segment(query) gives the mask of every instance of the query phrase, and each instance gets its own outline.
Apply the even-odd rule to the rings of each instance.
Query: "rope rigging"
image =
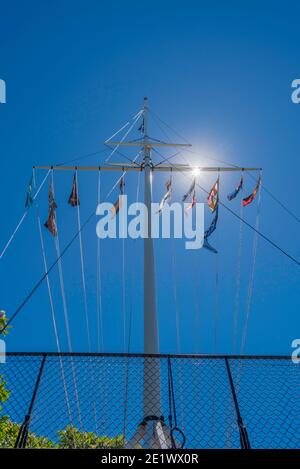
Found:
[[[81,224],[80,208],[78,203],[77,212],[78,230],[61,252],[58,235],[55,242],[57,257],[50,267],[46,269],[44,274],[32,289],[0,331],[2,334],[19,313],[46,278],[48,283],[48,275],[57,264],[58,266],[60,284],[68,341],[69,350],[72,348],[64,284],[61,259],[76,239],[79,238],[81,268],[85,310],[89,350],[91,350],[91,344],[89,327],[85,273],[82,237],[81,234],[83,230],[94,216],[94,211],[87,218],[83,224]],[[240,232],[242,225],[247,225],[255,234],[255,244],[253,250],[255,257],[257,249],[257,238],[261,237],[276,249],[299,266],[300,266],[300,261],[264,234],[260,232],[258,222],[254,226],[245,220],[241,214],[238,214],[220,200],[218,200],[219,205],[223,207],[230,213],[240,221]],[[103,349],[102,307],[101,294],[100,249],[99,238],[97,241],[97,298],[98,304],[97,309],[98,313],[98,350]],[[123,350],[126,350],[126,317],[125,312],[126,308],[125,301],[125,248],[123,239],[122,256],[122,282],[123,286],[122,291],[123,327]],[[127,129],[121,140],[123,142],[142,115],[144,111],[139,111],[136,115],[109,138],[105,143],[109,144],[112,139],[122,131]],[[235,346],[236,326],[237,322],[240,284],[240,266],[238,266],[236,302],[235,309],[233,341]],[[22,219],[0,256],[0,260],[8,247],[23,220]],[[34,201],[51,171],[49,170],[39,188],[33,198]],[[109,192],[107,198],[111,194],[127,171],[122,171],[124,172]],[[253,285],[248,291],[248,305],[250,305],[252,296]],[[179,153],[165,158],[156,165],[158,166],[165,161],[169,161]],[[219,281],[217,268],[216,279],[216,303],[218,303],[218,297],[217,286]],[[107,162],[115,152],[119,152],[118,144],[106,159]],[[250,306],[247,306],[246,321],[246,327],[248,324]],[[197,182],[196,186],[206,193],[210,193]],[[177,347],[180,348],[180,339],[177,331]],[[177,329],[179,329],[179,319],[177,314],[176,319]],[[243,333],[242,348],[245,341],[246,333]],[[141,152],[138,153],[132,162],[136,162]],[[253,269],[252,269],[250,287],[253,283]],[[98,201],[100,201],[100,190],[98,187]],[[159,120],[173,131],[175,131],[160,119]],[[216,331],[214,337],[214,344],[216,344]],[[171,163],[172,167],[176,168],[176,164]],[[84,158],[89,155],[86,155],[78,158]],[[76,181],[78,184],[77,173],[76,173]],[[154,147],[153,150],[160,154]],[[100,170],[99,172],[99,182],[100,180]],[[98,185],[100,188],[100,181]]]
[[[120,133],[123,130],[130,125],[130,122],[133,121],[134,121],[140,117],[143,112],[143,110],[141,110],[133,116],[132,119],[127,122],[118,130],[110,137],[107,139],[106,139],[105,143],[107,143]]]
[[[178,427],[177,417],[175,396],[173,378],[173,374],[171,360],[170,356],[168,356],[168,389],[169,411],[169,422],[170,436],[172,447],[172,449],[183,449],[186,441],[186,438],[182,430]],[[178,443],[178,437],[176,437],[176,433],[182,440]]]
[[[53,262],[45,273],[34,286],[16,310],[12,315],[6,322],[0,331],[0,334],[3,334],[4,332],[26,304],[32,296],[38,289],[46,278],[54,268],[60,261],[64,255],[69,249],[73,244],[75,240],[79,237],[79,235],[94,217],[96,212],[93,210],[80,227],[80,231],[79,229],[65,246],[62,251],[60,251],[57,257],[54,262]],[[121,178],[128,172],[124,170],[122,175],[114,185],[108,193],[105,200],[110,196],[119,183]],[[137,158],[140,153],[140,151],[136,157]]]
[[[60,253],[56,259],[51,265],[48,270],[40,279],[35,285],[6,323],[0,331],[2,334],[22,309],[31,297],[40,286],[43,282],[47,276],[58,263],[74,242],[82,231],[88,224],[94,216],[94,210],[87,218],[80,228],[71,239]],[[280,247],[277,243],[273,242],[269,237],[264,234],[256,227],[252,225],[244,219],[241,218],[239,214],[238,214],[220,200],[219,204],[223,207],[236,218],[239,220],[250,229],[255,232],[268,243],[281,253],[292,261],[300,267],[300,261],[290,254],[284,249]],[[210,193],[197,182],[196,184],[204,193],[208,194]],[[107,196],[108,197],[112,192],[118,184],[122,176],[121,176],[110,191]],[[178,168],[179,172],[183,172],[184,176],[191,180],[191,178]],[[171,164],[175,168],[177,168],[175,164]],[[123,175],[125,175],[127,171],[123,171]]]
[[[28,205],[26,200],[26,209],[16,226],[13,232],[9,238],[2,251],[0,255],[0,261],[15,237],[18,231],[26,217],[29,211],[32,204],[36,199],[41,190],[45,183],[51,171],[52,170],[48,170],[47,174],[46,174],[36,192],[33,197],[30,194],[30,204],[28,198]],[[33,173],[34,175],[34,170]]]
[[[200,304],[198,292],[200,291],[200,284],[201,286],[200,277],[200,270],[195,258],[193,265],[194,275],[193,273],[194,282],[194,286],[195,308],[195,353],[197,354],[199,353],[200,333],[199,335],[200,317]]]
[[[129,375],[129,367],[130,363],[129,358],[129,354],[131,351],[132,329],[133,311],[133,305],[134,297],[133,290],[136,296],[135,279],[135,265],[137,261],[137,257],[133,256],[131,260],[132,261],[131,272],[131,296],[130,301],[129,322],[128,327],[127,350],[127,354],[128,354],[126,362],[125,379],[124,402],[124,412],[123,427],[124,443],[126,442],[127,426],[128,393]],[[139,201],[140,189],[140,180],[141,172],[138,173],[138,178],[136,196],[136,203],[140,202]],[[133,243],[136,244],[137,239],[133,239]]]
[[[204,236],[205,242],[216,228],[219,212],[219,206],[224,208],[239,221],[239,239],[236,272],[236,285],[233,320],[232,347],[234,353],[237,347],[237,335],[239,319],[241,290],[241,263],[243,243],[243,227],[248,226],[254,234],[253,239],[252,254],[245,312],[240,348],[240,354],[244,353],[247,337],[252,301],[258,242],[260,237],[300,267],[300,261],[260,231],[259,217],[260,213],[261,195],[260,187],[264,188],[261,182],[261,173],[252,192],[245,199],[243,196],[239,215],[219,198],[219,190],[220,175],[210,191],[200,185],[195,176],[185,172],[170,161],[182,152],[164,158],[156,148],[152,149],[163,159],[154,165],[150,162],[154,171],[167,160],[170,164],[171,177],[167,184],[167,192],[161,201],[160,212],[172,195],[172,169],[176,169],[189,179],[191,185],[184,197],[192,200],[189,208],[192,209],[196,200],[196,187],[207,195],[207,204],[214,216]],[[45,225],[54,236],[56,255],[54,262],[48,267],[40,217],[36,202],[38,224],[44,268],[44,273],[1,330],[0,334],[5,331],[44,281],[46,279],[52,321],[57,349],[60,354],[61,348],[57,325],[57,320],[49,274],[57,266],[59,278],[59,284],[69,352],[72,352],[72,342],[62,262],[62,258],[77,238],[79,243],[81,278],[83,292],[84,314],[89,353],[92,351],[91,335],[86,278],[86,260],[82,232],[96,214],[94,210],[82,224],[78,183],[78,172],[75,168],[73,188],[68,202],[76,208],[77,216],[76,233],[61,251],[57,218],[55,214],[56,205],[54,200],[53,169],[48,171],[42,183],[33,198],[28,194],[29,206],[3,251],[0,255],[1,259],[23,221],[31,204],[37,196],[48,176],[51,175],[50,187],[53,192],[52,198],[49,196],[49,216]],[[173,448],[183,448],[185,444],[183,402],[183,381],[182,368],[178,370],[179,384],[179,413],[176,405],[171,358],[168,355],[168,384],[170,440]],[[132,343],[133,295],[132,291],[127,306],[127,288],[130,281],[126,282],[128,268],[124,237],[121,244],[121,300],[122,352],[130,354]],[[96,277],[97,346],[99,352],[104,350],[101,265],[101,240],[97,236]],[[220,312],[220,260],[218,252],[210,244],[205,247],[216,253],[215,262],[215,305],[213,315],[213,335],[212,344],[213,352],[217,354],[217,341]],[[174,239],[171,240],[172,254],[173,291],[175,307],[175,319],[177,352],[181,354],[180,319],[180,311],[178,297],[178,286],[176,280],[176,255]],[[215,446],[217,416],[217,369],[212,369],[212,397],[211,412],[212,442]],[[142,110],[105,141],[108,146],[112,139],[122,131],[127,130],[120,141],[107,158],[107,162],[116,153],[120,153],[118,148],[134,127],[142,115]],[[124,388],[124,413],[123,430],[124,444],[126,441],[129,382],[129,357],[122,372],[125,373]],[[255,224],[251,224],[245,220],[243,207],[251,203],[257,195],[257,212]],[[75,367],[71,358],[73,381],[79,424],[83,427]],[[72,425],[71,409],[62,358],[60,355],[60,366],[70,425]],[[124,177],[128,172],[122,168],[121,175],[108,192],[105,201],[119,185],[123,195]],[[197,288],[195,284],[196,300],[196,352],[199,352],[199,309]],[[143,149],[131,160],[124,154],[123,156],[142,170],[138,172],[137,201],[139,197],[141,171],[145,168],[137,163]],[[230,202],[243,190],[243,172],[240,181],[235,190],[226,197]],[[99,165],[97,188],[97,205],[101,203],[101,170]],[[229,434],[228,426],[234,424],[229,420],[230,412],[228,403],[226,431],[227,444],[231,441],[232,433]],[[93,406],[96,428],[98,432],[95,400],[90,400]],[[239,365],[237,389],[240,384],[240,367]],[[134,272],[132,268],[132,289],[134,285]],[[181,429],[178,425],[178,413],[180,415]],[[90,383],[94,382],[93,374],[90,374]],[[291,211],[290,213],[296,220],[300,221]],[[89,359],[89,370],[91,365],[91,359]],[[119,206],[114,215],[118,214]],[[85,158],[91,154],[79,158]],[[162,170],[166,170],[166,164]],[[154,138],[158,142],[164,143]]]
[[[233,334],[232,351],[234,355],[236,353],[237,343],[238,324],[239,318],[240,299],[241,281],[241,263],[243,243],[243,221],[244,209],[241,203],[240,210],[240,217],[241,219],[239,225],[239,239],[238,243],[237,264],[236,287],[236,291],[234,307],[233,324]]]
[[[57,216],[55,220],[56,226],[56,235],[54,241],[58,262],[58,267],[60,288],[64,315],[66,332],[67,334],[67,340],[69,352],[72,353],[72,342],[70,329],[70,325],[68,311],[66,296],[64,283],[64,279],[62,265],[62,258],[60,249],[59,234],[58,229]],[[71,366],[75,395],[76,405],[78,413],[78,419],[81,430],[82,428],[82,422],[80,405],[78,391],[76,372],[73,360],[71,357]],[[54,189],[53,178],[51,174],[51,182],[53,189],[53,198],[54,196]]]
[[[256,219],[255,228],[256,226],[256,232],[255,232],[253,241],[252,262],[248,290],[246,313],[243,332],[242,338],[241,349],[242,356],[244,353],[247,335],[251,307],[253,291],[255,270],[257,253],[258,241],[258,233],[260,217],[261,193],[259,193],[258,199]]]
[[[180,315],[178,297],[177,285],[176,276],[176,265],[175,246],[175,242],[173,238],[171,242],[172,246],[171,248],[172,250],[172,262],[173,290],[175,309],[175,314],[176,336],[176,347],[177,353],[181,353],[180,331]]]
[[[296,221],[300,223],[300,218],[288,207],[271,192],[265,185],[261,184],[261,188],[284,210]],[[187,143],[189,143],[189,141],[168,124],[164,121],[151,110],[149,108],[149,113],[155,120],[160,122],[172,131],[176,135]],[[213,161],[230,166],[230,167],[237,168],[238,166],[234,164],[227,161],[222,160],[206,156],[205,158],[209,160]],[[189,153],[194,154],[198,156],[198,152],[195,151],[189,148],[184,149]],[[244,171],[253,179],[254,179],[253,175],[248,171]],[[160,130],[166,134],[166,133],[161,126],[159,126]],[[168,159],[166,157],[165,161]],[[180,153],[182,152],[177,152]]]
[[[87,340],[88,346],[88,350],[91,354],[91,340],[88,308],[87,301],[86,281],[85,274],[84,258],[81,228],[80,203],[79,193],[78,176],[77,170],[75,170],[73,181],[72,190],[68,202],[71,206],[77,208],[77,225],[79,233],[79,238],[78,236],[79,244],[81,273],[84,305],[84,313],[86,325]],[[95,430],[97,434],[97,414],[95,402],[95,396],[92,400],[93,412],[94,414]],[[91,359],[89,356],[88,371],[90,380],[92,384],[92,389],[94,386],[94,376],[91,370]]]
[[[79,196],[78,177],[77,170],[75,173],[76,193],[78,200],[76,201],[77,213],[77,219],[79,235],[78,238],[79,241],[80,257],[81,273],[83,292],[84,307],[86,327],[88,347],[89,352],[91,352],[91,339],[90,332],[89,315],[87,302],[86,281],[85,275],[84,258],[81,227],[80,204]]]
[[[217,352],[217,337],[219,317],[219,254],[220,253],[216,252],[215,263],[215,297],[213,329],[213,353],[216,354]],[[211,442],[213,447],[215,444],[215,420],[216,398],[216,387],[217,381],[216,370],[213,366],[212,373],[212,408],[211,421],[212,427]]]
[[[124,354],[126,351],[126,286],[125,281],[126,283],[125,264],[125,240],[123,237],[122,242],[122,291],[121,289],[122,295],[122,330],[123,347],[122,348]]]
[[[61,349],[60,344],[58,333],[56,317],[52,292],[49,275],[46,280],[47,283],[47,287],[49,298],[51,314],[57,350],[59,354],[61,353]],[[64,393],[66,400],[67,411],[69,420],[71,426],[73,426],[73,422],[69,397],[66,383],[65,374],[62,357],[59,355],[59,361],[62,377],[62,381],[63,385]],[[36,207],[38,224],[38,228],[40,239],[44,269],[46,273],[48,269],[44,242],[42,231],[42,228],[38,205],[36,202]],[[73,442],[76,448],[76,442],[73,434]]]
[[[100,239],[97,235],[97,243],[96,247],[97,251],[96,258],[97,265],[96,266],[96,284],[97,306],[97,325],[98,347],[98,352],[103,352],[104,348],[103,337],[103,323],[102,300],[102,295],[101,272],[101,252]],[[97,194],[97,205],[99,205],[101,200],[101,174],[100,169],[98,173]]]
[[[296,221],[299,223],[300,223],[300,218],[293,212],[274,195],[265,185],[266,184],[261,184],[261,188],[284,210]],[[249,177],[253,179],[253,176],[248,172],[246,173],[250,176]]]
[[[52,270],[59,262],[63,256],[68,250],[73,243],[77,238],[82,231],[88,224],[94,216],[94,210],[87,218],[80,228],[71,239],[60,253],[58,249],[58,254],[56,259],[45,273],[35,285],[6,323],[0,331],[2,334],[19,313],[31,297],[40,286]],[[244,224],[280,252],[300,267],[300,261],[286,251],[264,234],[260,232],[258,228],[252,225],[235,212],[229,207],[220,200],[219,204],[223,207],[236,218],[240,220]],[[205,193],[210,193],[197,182],[197,186]],[[114,189],[118,184],[117,182],[111,190],[107,197]],[[176,165],[171,165],[175,168],[176,168]],[[122,175],[126,174],[125,170]],[[185,173],[183,174],[188,177]]]
[[[241,218],[239,214],[238,214],[219,199],[219,205],[223,207],[236,218],[240,221],[253,231],[255,232],[267,242],[284,255],[300,267],[300,260],[299,260],[279,246],[278,244],[274,242],[267,236],[261,232],[256,227],[252,225],[244,219]],[[180,167],[176,166],[176,164],[170,163],[173,167],[177,169],[177,171],[182,173],[185,177],[192,181],[194,177],[190,177],[183,171],[182,171]],[[204,193],[208,195],[209,191],[203,187],[197,182],[196,186],[200,188]]]
[[[180,325],[180,311],[178,297],[177,279],[176,272],[176,259],[175,240],[173,239],[171,240],[172,260],[173,286],[173,290],[175,309],[175,315],[176,337],[176,345],[177,353],[181,353]],[[179,374],[179,383],[180,405],[180,409],[182,425],[184,430],[184,419],[183,404],[182,406],[183,400],[183,394],[182,371],[180,367]]]
[[[131,131],[135,126],[143,112],[142,110],[133,118],[133,122],[129,128],[125,133],[121,139],[119,144],[116,145],[110,154],[106,159],[105,161],[108,162],[118,149],[120,145],[120,143],[124,142],[125,139]],[[109,142],[113,137],[113,136],[106,140],[105,144],[108,144]],[[120,131],[116,132],[119,133]],[[115,133],[114,136],[116,135]]]

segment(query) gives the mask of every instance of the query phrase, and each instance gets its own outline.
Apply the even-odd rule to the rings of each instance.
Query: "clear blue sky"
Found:
[[[143,96],[148,95],[151,109],[190,141],[198,155],[184,154],[188,160],[211,165],[213,158],[244,166],[263,166],[263,183],[284,203],[300,217],[298,189],[300,141],[299,137],[300,107],[291,102],[291,81],[300,76],[299,51],[299,6],[293,2],[204,2],[70,1],[0,2],[0,77],[7,82],[7,104],[0,106],[0,154],[1,226],[0,241],[3,246],[23,211],[26,188],[33,164],[54,164],[103,149],[102,142],[141,108]],[[181,352],[192,353],[196,351],[196,298],[199,305],[199,352],[231,353],[240,223],[221,208],[218,229],[210,242],[220,250],[218,257],[206,251],[186,252],[182,242],[174,242],[176,273],[172,267],[172,243],[161,240],[156,243],[156,257],[160,343],[162,352],[176,352],[175,304],[172,280],[175,274],[177,289]],[[289,354],[291,341],[299,335],[299,268],[260,239],[258,245],[252,302],[246,346],[246,353]],[[43,267],[36,220],[36,212],[34,206],[1,264],[1,307],[11,315],[43,272]],[[102,243],[102,285],[105,351],[122,351],[121,316],[121,245],[117,240]],[[56,350],[51,320],[47,291],[45,283],[16,318],[7,342],[8,350]],[[87,351],[80,271],[78,241],[63,260],[64,277],[74,351]],[[131,302],[133,317],[131,351],[142,351],[142,243],[129,241],[126,247],[126,313],[128,318]],[[266,193],[262,192],[260,229],[299,259],[299,224],[280,208]],[[83,234],[89,309],[93,349],[97,351],[96,310],[96,216]],[[54,175],[61,246],[65,245],[76,230],[76,211],[67,205],[72,179],[72,173]],[[238,334],[240,342],[245,314],[254,234],[244,227],[241,269],[241,291]],[[96,175],[80,175],[81,207],[82,221],[97,206]],[[51,276],[62,349],[67,350],[57,270]],[[225,175],[221,180],[221,200],[237,185],[238,175]],[[154,199],[158,202],[164,191],[165,177],[154,178]],[[43,222],[47,216],[47,185],[38,198]],[[188,185],[184,178],[177,177],[174,198],[179,200]],[[134,201],[137,182],[136,175],[126,179],[126,191]],[[48,261],[54,258],[53,240],[45,230],[44,234]],[[244,210],[245,220],[255,224],[256,202]],[[112,175],[103,180],[103,196],[107,193],[116,178]],[[201,182],[207,190],[214,183],[215,176],[201,176]],[[85,164],[101,164],[104,154],[84,159]],[[149,132],[159,138],[164,137],[153,121]],[[256,183],[246,177],[246,193],[250,192]],[[239,214],[240,198],[229,205]],[[216,268],[219,274],[219,287],[216,295]],[[204,200],[204,194],[198,191],[198,200]],[[213,344],[214,330],[217,335],[215,348]],[[212,216],[206,211],[206,224]],[[41,172],[37,174],[39,182],[43,176]],[[123,159],[114,155],[114,161]]]

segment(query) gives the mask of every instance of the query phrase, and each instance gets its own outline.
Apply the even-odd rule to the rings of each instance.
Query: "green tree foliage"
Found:
[[[2,330],[5,326],[7,321],[6,314],[4,310],[0,310],[0,330]],[[3,336],[7,335],[11,326],[7,326],[5,330],[2,333]]]
[[[113,438],[109,438],[104,436],[99,436],[92,432],[82,432],[73,426],[67,426],[65,430],[60,430],[58,433],[58,441],[56,443],[43,436],[37,436],[33,433],[29,432],[27,440],[26,448],[45,449],[94,449],[113,448],[117,449],[123,447],[123,436],[118,436]],[[20,429],[20,425],[13,422],[6,416],[0,417],[0,448],[13,448]]]
[[[6,385],[5,381],[4,381],[2,376],[0,374],[0,413],[2,409],[2,404],[8,399],[10,392],[6,389],[5,385]]]
[[[66,429],[58,432],[59,440],[57,447],[63,449],[63,448],[92,449],[115,448],[115,449],[123,447],[123,436],[118,436],[113,438],[109,438],[105,436],[99,436],[92,432],[83,432],[79,431],[76,427],[70,425],[66,427]]]
[[[20,425],[13,422],[6,416],[2,416],[4,417],[0,417],[0,448],[13,448],[17,438],[20,429]],[[39,437],[30,432],[29,431],[26,448],[46,448],[50,449],[55,447],[54,443],[48,439],[44,437]]]

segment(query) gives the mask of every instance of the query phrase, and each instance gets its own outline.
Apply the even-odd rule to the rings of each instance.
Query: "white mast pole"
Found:
[[[144,202],[148,211],[148,223],[146,223],[148,236],[144,238],[144,354],[155,354],[159,353],[159,347],[156,300],[155,270],[153,240],[151,236],[151,213],[152,191],[151,149],[150,145],[147,145],[148,141],[148,124],[147,120],[148,108],[148,100],[144,97],[144,110],[143,114],[144,138]],[[154,416],[159,418],[161,414],[160,364],[158,359],[150,358],[146,358],[144,364],[144,417]]]

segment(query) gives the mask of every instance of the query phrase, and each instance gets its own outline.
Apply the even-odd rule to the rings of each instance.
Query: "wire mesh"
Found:
[[[179,447],[185,439],[184,447],[193,449],[212,448],[240,448],[240,437],[236,410],[224,356],[200,356],[167,355],[154,356],[115,354],[12,354],[7,355],[6,363],[0,365],[0,373],[10,394],[3,406],[0,419],[0,446],[12,447],[28,412],[35,389],[36,393],[31,412],[26,447],[82,448]],[[298,428],[300,423],[299,376],[300,368],[287,357],[227,357],[239,409],[252,448],[300,448]],[[174,400],[170,394],[170,368],[167,364],[171,364]],[[44,355],[46,359],[39,384],[37,380]],[[181,431],[171,430],[176,426]]]

